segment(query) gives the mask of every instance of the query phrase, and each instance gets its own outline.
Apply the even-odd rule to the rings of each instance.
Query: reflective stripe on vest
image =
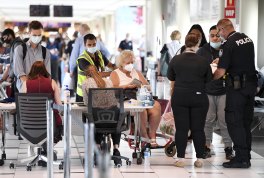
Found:
[[[80,55],[76,62],[77,62],[78,72],[78,77],[77,81],[78,79],[77,88],[77,93],[79,96],[83,96],[82,87],[82,85],[85,79],[86,79],[86,75],[85,71],[83,71],[79,68],[78,61],[80,59],[84,59],[90,63],[90,65],[94,65],[94,62],[87,52],[86,50],[81,54],[83,55]],[[102,55],[100,51],[97,51],[98,56],[99,58],[99,62],[101,70],[102,72],[104,69],[104,61]]]

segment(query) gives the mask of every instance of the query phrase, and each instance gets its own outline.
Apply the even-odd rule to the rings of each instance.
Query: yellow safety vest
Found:
[[[89,55],[87,51],[86,50],[82,53],[83,54],[79,56],[76,62],[77,62],[78,72],[78,78],[77,89],[77,93],[79,96],[83,96],[82,87],[82,85],[85,79],[86,79],[86,75],[85,71],[82,71],[79,67],[78,62],[79,64],[79,59],[83,59],[87,60],[90,64],[90,65],[94,65],[94,61],[92,59]],[[100,51],[97,51],[97,53],[99,58],[99,62],[100,66],[99,66],[101,69],[101,71],[104,71],[104,66],[105,68],[104,61],[102,55]]]

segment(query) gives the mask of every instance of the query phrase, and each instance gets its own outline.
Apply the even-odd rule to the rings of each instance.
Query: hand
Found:
[[[136,88],[138,87],[134,84],[128,84],[128,86],[127,84],[125,88],[130,89]]]
[[[213,60],[212,63],[213,64],[218,64],[219,60],[219,58],[217,58]]]

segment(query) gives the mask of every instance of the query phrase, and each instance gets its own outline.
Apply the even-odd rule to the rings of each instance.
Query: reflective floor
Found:
[[[177,177],[182,178],[252,178],[264,178],[264,158],[255,152],[252,153],[252,167],[248,169],[226,169],[221,166],[224,161],[227,161],[223,158],[225,157],[223,146],[221,142],[221,137],[214,133],[214,139],[213,143],[214,147],[215,155],[208,159],[204,160],[204,166],[201,168],[195,168],[193,164],[195,160],[195,153],[192,144],[188,145],[186,152],[186,166],[182,168],[173,167],[174,159],[166,156],[163,149],[153,150],[150,159],[150,166],[137,165],[134,159],[131,166],[126,166],[124,161],[122,168],[115,168],[112,161],[109,172],[109,178],[136,178],[134,177],[143,178],[173,178]],[[0,167],[0,178],[34,178],[47,177],[46,168],[40,167],[39,166],[33,167],[31,172],[26,171],[26,166],[15,167],[15,169],[9,169],[9,162],[22,158],[27,157],[27,143],[23,140],[21,141],[17,140],[17,136],[7,135],[7,147],[6,149],[7,159],[4,166]],[[71,177],[84,177],[84,171],[82,163],[82,159],[84,155],[84,140],[83,136],[72,136],[71,155]],[[120,151],[123,156],[128,156],[131,160],[133,151],[129,148],[127,142],[123,141],[121,143]],[[63,142],[61,142],[55,146],[55,149],[58,153],[58,158],[62,160],[63,154]],[[59,170],[58,166],[54,166],[54,178],[63,177],[63,171]],[[94,167],[94,176],[95,178],[99,177],[98,169]],[[165,141],[159,138],[158,142],[161,144]],[[263,146],[263,139],[262,144]]]

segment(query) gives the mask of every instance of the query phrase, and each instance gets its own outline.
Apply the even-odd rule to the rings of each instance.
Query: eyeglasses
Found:
[[[210,34],[211,39],[212,38],[216,37],[219,38],[221,36],[218,34]]]

